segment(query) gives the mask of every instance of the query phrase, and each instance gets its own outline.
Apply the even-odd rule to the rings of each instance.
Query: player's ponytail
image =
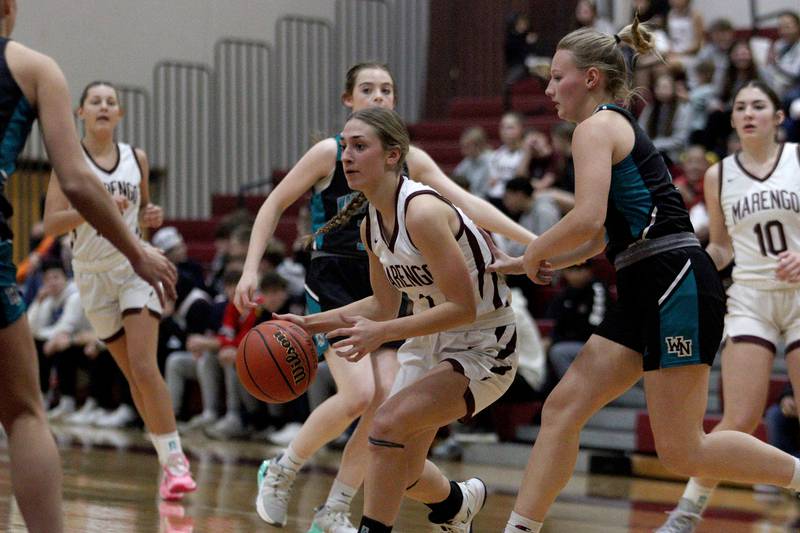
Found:
[[[627,103],[640,92],[630,86],[629,70],[622,49],[623,45],[628,46],[637,54],[653,53],[660,58],[655,45],[655,38],[649,29],[639,21],[638,12],[632,23],[613,35],[606,34],[590,28],[583,28],[569,33],[557,44],[557,49],[571,52],[576,66],[580,69],[597,68],[605,76],[606,88],[614,98]]]

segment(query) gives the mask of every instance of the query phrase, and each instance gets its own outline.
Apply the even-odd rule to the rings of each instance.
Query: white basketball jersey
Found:
[[[799,286],[776,280],[775,274],[778,254],[785,250],[800,252],[800,147],[793,143],[782,144],[774,169],[763,179],[752,175],[744,169],[737,154],[726,157],[720,164],[720,199],[727,229],[733,244],[735,263],[733,274],[734,282],[765,289],[779,289]]]
[[[370,204],[366,228],[369,247],[380,260],[387,278],[394,287],[408,296],[413,303],[415,314],[445,302],[446,298],[438,288],[425,260],[410,238],[405,224],[406,210],[412,197],[423,194],[431,194],[452,206],[461,220],[460,229],[455,237],[468,267],[477,304],[476,322],[467,327],[457,329],[496,327],[513,321],[513,312],[509,305],[510,292],[503,279],[495,273],[486,273],[486,267],[492,262],[492,254],[484,237],[470,219],[432,188],[401,176],[397,192],[395,225],[390,235],[385,234],[380,213]]]
[[[140,236],[138,219],[139,215],[141,182],[142,178],[141,171],[133,149],[129,144],[117,143],[117,164],[110,170],[103,169],[94,161],[84,148],[84,154],[89,166],[105,186],[109,193],[113,195],[123,195],[127,198],[129,203],[122,216],[129,229]],[[73,260],[84,264],[105,260],[116,254],[124,257],[107,239],[103,237],[89,223],[84,223],[73,230],[71,235]]]

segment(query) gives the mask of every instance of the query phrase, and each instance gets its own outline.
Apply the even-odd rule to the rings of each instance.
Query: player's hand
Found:
[[[487,271],[492,272],[509,275],[518,275],[525,274],[525,270],[522,257],[512,257],[498,249],[494,254],[494,259],[491,264],[487,267]]]
[[[125,213],[124,212],[128,207],[130,203],[126,196],[120,194],[116,194],[112,196],[112,197],[121,215]]]
[[[357,362],[366,355],[376,350],[386,341],[385,334],[385,327],[383,323],[370,320],[360,316],[344,316],[340,318],[350,327],[339,328],[330,332],[327,337],[346,337],[332,345],[338,356],[352,362]]]
[[[315,329],[308,323],[308,317],[295,314],[289,313],[284,314],[272,313],[272,320],[281,320],[289,322],[297,325],[302,328],[307,332],[312,335],[319,332],[319,330],[311,331]]]
[[[524,262],[525,274],[535,283],[541,285],[549,285],[552,279],[553,270],[551,264],[545,260],[541,260],[538,262]]]
[[[778,280],[793,283],[800,281],[800,253],[789,251],[783,251],[778,256],[778,264],[776,270],[776,276]]]
[[[159,228],[163,223],[163,210],[161,207],[151,203],[149,203],[143,208],[142,219],[142,226],[149,228]]]
[[[521,258],[515,258],[508,255],[496,245],[490,234],[481,228],[478,228],[485,239],[492,255],[493,259],[492,263],[487,267],[487,271],[491,272],[495,272],[503,274],[525,274],[521,264]]]
[[[258,277],[256,273],[244,271],[237,285],[233,301],[234,305],[240,314],[244,314],[258,306],[254,296],[256,294],[258,286]]]
[[[131,264],[136,274],[152,286],[156,293],[163,307],[165,304],[165,299],[176,300],[177,296],[175,288],[175,284],[177,280],[177,271],[175,265],[159,250],[150,245],[146,244],[143,246],[144,252],[139,261]]]

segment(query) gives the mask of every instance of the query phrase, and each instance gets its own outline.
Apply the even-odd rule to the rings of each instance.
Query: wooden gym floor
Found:
[[[181,504],[159,502],[156,497],[157,460],[154,452],[140,430],[103,430],[54,426],[64,464],[64,508],[66,529],[70,532],[93,533],[160,532],[164,533],[215,532],[307,532],[314,506],[323,502],[335,474],[339,453],[324,450],[299,474],[291,504],[289,524],[283,529],[272,528],[259,520],[254,509],[256,469],[262,458],[277,450],[259,443],[238,441],[218,442],[194,434],[184,438],[184,447],[190,457],[199,488]],[[647,532],[659,525],[682,491],[683,483],[626,477],[576,474],[553,506],[544,529],[546,533],[586,533]],[[800,503],[785,494],[765,498],[748,489],[724,488],[717,491],[699,532],[762,533],[792,531],[796,519],[800,524]],[[454,479],[478,476],[486,482],[490,492],[487,504],[475,520],[475,533],[501,533],[512,506],[521,471],[514,469],[458,463],[441,463],[443,470]],[[23,521],[11,495],[6,440],[0,437],[0,532],[25,532]],[[426,532],[426,507],[406,500],[394,531],[400,532]],[[360,511],[362,499],[359,493],[353,509]]]

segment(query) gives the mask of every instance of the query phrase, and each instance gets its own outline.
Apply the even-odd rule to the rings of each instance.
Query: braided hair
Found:
[[[348,223],[357,213],[361,212],[367,201],[366,196],[359,191],[342,210],[335,215],[326,223],[304,239],[303,244],[306,249],[311,248],[317,236],[329,233]]]
[[[347,120],[360,120],[373,128],[380,140],[384,151],[394,147],[400,151],[400,157],[396,165],[395,171],[399,174],[405,166],[405,159],[408,153],[410,145],[410,137],[408,131],[399,115],[393,110],[377,107],[372,107],[353,112]],[[349,222],[353,216],[361,212],[368,199],[362,192],[358,192],[351,200],[346,207],[334,216],[324,225],[307,238],[304,243],[307,248],[311,246],[318,235],[327,234]]]

